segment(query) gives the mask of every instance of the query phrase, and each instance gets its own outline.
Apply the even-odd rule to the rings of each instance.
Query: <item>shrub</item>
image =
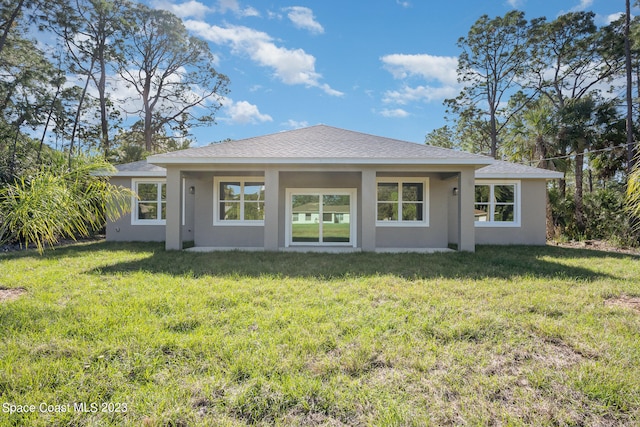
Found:
[[[634,246],[636,242],[630,221],[629,211],[625,207],[625,198],[622,186],[611,182],[608,187],[596,189],[592,192],[584,193],[583,205],[585,220],[585,228],[582,232],[577,229],[574,218],[574,204],[572,195],[568,193],[565,199],[561,198],[556,189],[550,189],[549,198],[552,208],[554,226],[561,234],[560,238],[572,240],[599,239],[611,241],[617,244]]]
[[[105,171],[113,170],[112,166],[101,161],[91,161],[76,167],[72,170],[56,169],[43,169],[32,176],[23,177],[0,189],[0,243],[15,240],[27,246],[33,242],[41,253],[46,245],[52,246],[62,238],[88,237],[90,232],[102,228],[107,219],[114,220],[130,209],[131,190],[120,187],[116,187],[108,182]]]

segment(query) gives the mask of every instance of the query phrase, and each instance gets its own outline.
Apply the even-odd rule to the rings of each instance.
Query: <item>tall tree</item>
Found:
[[[502,152],[510,160],[519,163],[529,163],[539,168],[557,170],[556,165],[560,165],[560,169],[564,170],[564,159],[554,159],[555,153],[556,140],[558,133],[558,117],[554,113],[549,101],[545,98],[537,98],[527,104],[526,108],[512,120],[509,130],[510,134],[503,145]],[[546,221],[547,239],[554,238],[554,226],[552,209],[547,192],[546,199]]]
[[[427,134],[425,138],[425,144],[428,145],[452,149],[455,147],[456,138],[454,133],[452,129],[446,124],[445,126],[435,129]]]
[[[99,135],[101,148],[107,158],[110,147],[108,107],[110,103],[107,92],[106,83],[110,61],[119,59],[126,22],[125,18],[129,5],[128,0],[75,0],[75,2],[61,7],[56,24],[51,27],[64,41],[67,47],[67,56],[70,62],[70,71],[84,79],[83,90],[77,107],[69,144],[69,165],[70,165],[79,131],[81,115],[86,108],[85,103],[87,101],[90,83],[93,82],[98,93],[97,102],[99,109],[100,128]]]
[[[633,164],[635,155],[634,151],[633,130],[633,102],[632,85],[633,87],[632,76],[633,71],[632,68],[631,33],[631,9],[630,0],[625,0],[626,6],[624,32],[625,65],[626,87],[626,104],[627,108],[626,123],[627,162],[627,174],[630,175],[633,169]]]
[[[70,55],[77,69],[94,83],[98,94],[97,98],[99,109],[101,150],[107,158],[111,147],[109,134],[110,126],[110,115],[108,109],[111,104],[107,91],[107,79],[110,69],[110,64],[113,64],[113,70],[117,69],[121,58],[122,45],[128,24],[126,17],[132,4],[127,0],[75,0],[75,7],[77,15],[72,22],[73,37],[69,39],[70,49]]]
[[[591,122],[586,118],[592,116],[586,112],[599,95],[599,85],[608,80],[620,70],[621,64],[619,55],[606,48],[608,46],[605,32],[599,31],[594,22],[594,14],[590,12],[576,12],[562,15],[550,23],[543,18],[534,21],[530,33],[531,55],[526,67],[525,77],[529,88],[539,93],[549,101],[560,118],[558,133],[558,154],[563,157],[571,153],[575,154],[575,217],[579,227],[584,224],[582,206],[582,170],[584,166],[585,136],[591,132],[589,128],[577,129],[578,124],[586,126]],[[560,186],[561,196],[565,196],[565,181],[561,179]]]
[[[25,127],[35,128],[44,123],[46,112],[51,102],[51,95],[52,84],[58,76],[52,65],[32,41],[12,36],[7,40],[0,63],[0,112],[0,119],[4,124],[0,138],[0,151],[6,155],[7,166],[3,175],[4,179],[11,180],[19,168],[18,147]]]
[[[558,132],[558,118],[549,102],[546,98],[539,98],[530,102],[513,120],[510,126],[510,136],[505,142],[503,151],[510,161],[520,162],[524,163],[528,162],[539,168],[556,170],[555,165],[549,159],[555,156],[555,142]]]
[[[135,26],[130,35],[124,54],[126,66],[120,67],[120,75],[141,96],[141,106],[135,112],[140,114],[144,124],[144,133],[145,149],[150,152],[154,151],[154,135],[159,133],[161,129],[168,127],[169,133],[187,124],[194,126],[215,123],[214,114],[221,106],[221,98],[227,94],[228,78],[224,75],[217,72],[213,66],[215,60],[206,42],[189,35],[181,20],[171,13],[160,10],[153,10],[143,5],[137,5],[133,13]]]
[[[459,79],[465,86],[457,98],[448,102],[453,112],[462,113],[474,110],[474,116],[479,112],[487,123],[488,137],[490,141],[490,153],[493,158],[497,156],[499,136],[511,117],[516,111],[508,111],[503,108],[504,102],[517,85],[517,77],[522,74],[522,67],[526,60],[526,45],[529,26],[524,17],[524,13],[519,11],[510,11],[505,16],[491,19],[486,15],[478,19],[471,28],[467,36],[459,39],[458,46],[463,50],[459,57],[458,71]]]

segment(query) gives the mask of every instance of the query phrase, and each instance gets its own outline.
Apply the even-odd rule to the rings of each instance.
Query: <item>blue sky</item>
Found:
[[[445,124],[443,99],[456,96],[459,90],[456,78],[457,55],[461,52],[455,43],[481,15],[501,16],[513,8],[525,11],[527,19],[543,16],[552,19],[567,11],[589,10],[597,13],[597,24],[603,25],[624,10],[624,0],[371,0],[367,1],[309,0],[145,0],[150,6],[169,10],[181,17],[192,33],[208,41],[217,59],[217,70],[231,78],[230,93],[217,115],[217,126],[194,131],[198,146],[228,138],[239,139],[318,124],[323,124],[421,143],[428,132]]]

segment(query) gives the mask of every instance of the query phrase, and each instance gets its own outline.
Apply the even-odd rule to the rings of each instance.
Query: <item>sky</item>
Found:
[[[512,9],[523,10],[527,19],[545,16],[550,20],[569,11],[594,11],[597,25],[603,25],[618,17],[624,10],[625,0],[367,0],[140,0],[152,7],[171,11],[181,18],[191,33],[207,41],[216,58],[215,68],[230,78],[230,91],[216,117],[217,125],[192,130],[198,146],[227,139],[240,139],[321,124],[382,136],[422,143],[427,133],[446,124],[443,99],[455,97],[460,91],[456,71],[459,48],[456,43],[481,15],[502,16]]]

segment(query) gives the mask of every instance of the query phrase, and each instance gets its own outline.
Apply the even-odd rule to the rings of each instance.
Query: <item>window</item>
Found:
[[[249,177],[245,178],[231,177],[216,177],[214,180],[214,186],[216,189],[216,206],[214,209],[214,224],[219,225],[229,225],[241,223],[245,225],[263,225],[264,221],[264,199],[265,187],[263,177]]]
[[[424,226],[428,225],[428,178],[379,178],[377,182],[377,212],[376,217],[378,225],[417,225]]]
[[[520,226],[519,197],[519,182],[506,182],[494,183],[478,181],[475,186],[475,203],[474,207],[475,217],[475,222],[477,226]]]
[[[133,199],[132,224],[145,225],[160,225],[165,224],[166,218],[166,184],[164,180],[133,180],[133,188],[138,197]]]

